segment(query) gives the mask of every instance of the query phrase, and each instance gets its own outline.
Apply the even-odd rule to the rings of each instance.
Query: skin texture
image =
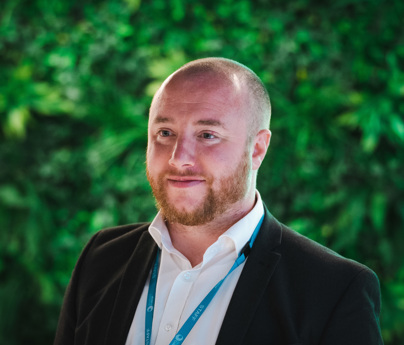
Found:
[[[165,217],[173,245],[189,259],[193,266],[202,261],[204,251],[226,230],[244,216],[253,208],[255,200],[256,172],[265,156],[270,141],[270,132],[267,128],[252,132],[251,122],[254,116],[249,109],[250,100],[243,84],[235,73],[228,78],[209,72],[190,74],[180,71],[169,77],[155,96],[150,110],[147,157],[147,175],[159,208]]]

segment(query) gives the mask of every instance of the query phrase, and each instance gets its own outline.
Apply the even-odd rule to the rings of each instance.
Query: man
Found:
[[[269,130],[270,110],[269,97],[259,78],[249,69],[233,61],[219,57],[192,61],[167,78],[155,95],[150,109],[147,156],[147,174],[159,211],[152,223],[122,226],[98,232],[91,240],[80,257],[67,290],[54,345],[102,344],[125,345],[152,344],[162,345],[175,344],[257,344],[362,345],[382,344],[378,319],[380,308],[380,296],[378,280],[374,273],[361,264],[348,260],[296,233],[277,221],[266,209],[256,188],[257,171],[266,154],[271,135]]]

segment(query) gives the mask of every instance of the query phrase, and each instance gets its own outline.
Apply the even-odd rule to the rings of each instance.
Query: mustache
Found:
[[[194,176],[200,177],[204,177],[204,175],[202,172],[196,171],[192,169],[188,168],[184,170],[172,169],[172,168],[164,171],[164,175],[167,176],[187,177],[196,177]]]

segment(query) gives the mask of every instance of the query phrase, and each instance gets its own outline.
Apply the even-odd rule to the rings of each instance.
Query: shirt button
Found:
[[[170,324],[166,324],[164,328],[165,330],[165,331],[169,332],[172,328],[173,326]]]
[[[192,277],[191,273],[189,272],[185,272],[183,275],[184,280],[189,281]]]

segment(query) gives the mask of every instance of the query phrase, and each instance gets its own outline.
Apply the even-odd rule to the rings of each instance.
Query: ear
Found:
[[[266,154],[267,150],[269,146],[271,135],[271,131],[267,129],[263,129],[258,132],[258,133],[254,139],[253,145],[252,164],[252,169],[254,170],[258,170]]]

